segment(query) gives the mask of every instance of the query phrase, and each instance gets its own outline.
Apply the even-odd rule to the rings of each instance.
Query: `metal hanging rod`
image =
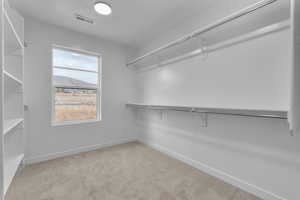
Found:
[[[171,111],[190,112],[195,113],[210,114],[227,115],[236,116],[251,117],[268,118],[283,119],[287,119],[288,113],[288,111],[270,110],[264,110],[238,109],[216,108],[195,107],[181,106],[177,106],[155,105],[143,104],[133,103],[129,103],[125,105],[128,107],[139,109],[157,110],[161,111],[166,110]]]
[[[140,72],[147,71],[160,67],[172,64],[178,62],[207,53],[213,52],[218,50],[221,49],[241,43],[249,40],[267,35],[276,32],[290,28],[290,22],[291,21],[288,20],[273,24],[265,27],[246,34],[233,38],[224,41],[205,47],[198,49],[195,50],[190,52],[161,62],[150,66],[144,67],[138,70]]]
[[[167,49],[180,44],[198,36],[211,30],[229,22],[251,13],[259,9],[264,7],[277,1],[278,0],[263,0],[261,1],[256,3],[241,10],[234,13],[215,22],[201,29],[199,29],[185,36],[165,45],[154,50],[149,52],[142,56],[137,58],[131,62],[127,63],[127,67],[128,66],[132,65],[147,57],[155,54],[159,52]]]

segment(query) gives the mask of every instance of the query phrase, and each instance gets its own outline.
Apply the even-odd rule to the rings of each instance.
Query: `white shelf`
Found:
[[[240,116],[251,117],[272,118],[283,119],[287,119],[288,113],[288,111],[282,110],[267,110],[247,109],[227,108],[223,108],[201,107],[188,106],[162,105],[148,104],[138,103],[127,103],[126,106],[138,109],[161,110],[159,111],[166,110],[174,111],[187,112],[201,113],[212,114],[227,115]]]
[[[5,135],[20,124],[25,120],[22,118],[16,118],[18,119],[14,119],[4,120],[4,135]]]
[[[12,7],[10,5],[8,1],[9,0],[5,0],[4,3],[3,9],[3,13],[5,12],[6,15],[9,20],[11,25],[18,36],[19,40],[20,42],[21,40],[21,45],[24,40],[24,19],[20,13]]]
[[[19,50],[20,49],[24,49],[24,45],[21,40],[13,25],[12,21],[8,15],[6,11],[4,11],[5,21],[5,40],[8,45],[6,51],[9,53],[13,53]]]
[[[220,19],[202,28],[196,30],[158,48],[148,52],[141,56],[127,63],[127,67],[133,70],[140,71],[146,71],[174,63],[198,55],[210,53],[212,48],[215,50],[225,46],[236,44],[240,41],[241,42],[248,38],[253,38],[262,36],[290,26],[284,22],[290,20],[289,10],[283,4],[283,2],[276,0],[262,0],[245,8],[233,13],[230,15]],[[272,9],[267,8],[274,4],[283,9]],[[265,19],[257,23],[260,17]],[[266,15],[273,16],[266,19]],[[240,23],[242,19],[244,23]]]
[[[5,56],[5,61],[4,68],[3,70],[5,71],[14,77],[15,77],[19,80],[22,80],[22,76],[23,70],[22,65],[23,67],[23,57],[21,55],[17,55],[15,54],[13,55]],[[17,53],[16,51],[15,53]]]
[[[4,84],[4,92],[2,93],[1,100],[3,107],[1,114],[4,116],[3,122],[3,131],[0,135],[2,135],[3,146],[0,157],[4,160],[1,164],[3,169],[0,173],[0,177],[2,178],[0,187],[2,187],[0,199],[3,199],[24,157],[24,139],[23,130],[18,128],[24,123],[23,102],[23,88],[24,40],[24,19],[16,10],[10,7],[9,2],[5,0],[3,8],[2,6],[3,19],[0,23],[2,28],[3,36],[2,48],[3,52],[1,60],[4,61],[3,64],[2,76]]]
[[[4,193],[5,195],[7,191],[18,169],[24,157],[24,154],[21,154],[17,156],[6,161],[4,165]]]
[[[6,71],[3,71],[5,78],[5,83],[7,83],[7,85],[11,85],[12,84],[8,84],[12,82],[19,85],[23,85],[23,82],[13,75]]]
[[[214,43],[210,45],[204,45],[200,48],[192,49],[193,43],[189,44],[185,44],[184,48],[178,46],[177,49],[174,47],[167,52],[166,51],[162,52],[157,52],[154,56],[152,55],[143,58],[143,59],[139,60],[134,64],[128,64],[127,66],[134,70],[139,71],[146,71],[158,68],[188,59],[192,58],[196,56],[203,55],[225,48],[251,40],[257,38],[288,29],[291,27],[290,20],[284,20],[252,31],[235,37],[230,38],[220,42]],[[181,51],[186,52],[186,53],[179,52]],[[191,48],[187,47],[191,45]]]

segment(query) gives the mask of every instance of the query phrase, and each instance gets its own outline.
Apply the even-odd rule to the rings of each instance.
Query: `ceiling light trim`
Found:
[[[103,15],[107,16],[110,15],[111,15],[112,11],[112,5],[110,3],[103,1],[96,1],[94,4],[94,8],[97,13]]]

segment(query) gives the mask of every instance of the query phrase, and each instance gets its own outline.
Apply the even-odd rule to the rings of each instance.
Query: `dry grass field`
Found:
[[[60,92],[57,92],[55,98],[55,120],[58,121],[83,120],[92,119],[98,118],[97,117],[96,98],[96,94],[76,94]]]

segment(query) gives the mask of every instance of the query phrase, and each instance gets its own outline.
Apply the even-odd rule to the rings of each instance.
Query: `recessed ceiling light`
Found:
[[[94,4],[94,8],[96,12],[102,15],[110,15],[112,13],[112,9],[110,5],[108,3],[102,2],[97,2]]]

